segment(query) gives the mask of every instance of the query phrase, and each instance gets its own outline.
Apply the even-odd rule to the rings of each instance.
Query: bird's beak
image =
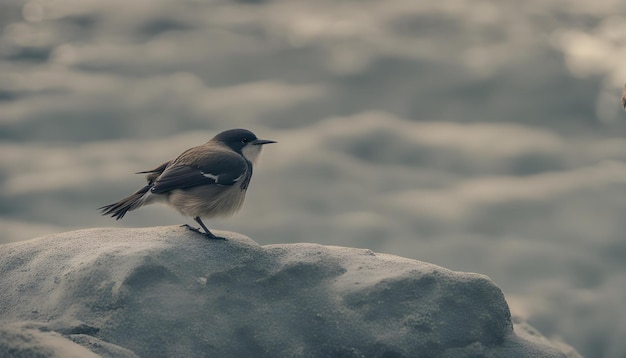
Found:
[[[256,145],[262,145],[266,144],[277,143],[276,141],[263,139],[257,139],[253,141],[252,140],[251,144]]]

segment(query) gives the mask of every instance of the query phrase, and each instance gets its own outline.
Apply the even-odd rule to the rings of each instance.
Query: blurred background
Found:
[[[626,74],[626,6],[620,0],[459,0],[311,1],[37,0],[31,1],[1,0],[0,15],[0,242],[7,243],[80,228],[173,225],[193,222],[168,208],[154,205],[132,213],[119,222],[100,215],[96,208],[124,197],[143,185],[144,177],[132,173],[152,168],[228,128],[242,127],[280,143],[266,147],[241,213],[233,218],[206,221],[210,228],[240,232],[263,244],[303,242],[359,247],[430,262],[455,270],[487,274],[503,289],[514,315],[523,317],[548,337],[566,341],[587,357],[626,357],[626,116],[618,102]]]

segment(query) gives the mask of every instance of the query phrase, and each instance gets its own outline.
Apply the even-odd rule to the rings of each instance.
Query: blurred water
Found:
[[[131,173],[152,167],[227,128],[245,127],[281,143],[265,150],[242,213],[230,220],[211,221],[211,226],[245,233],[260,243],[305,242],[362,247],[436,263],[454,269],[487,274],[503,288],[514,314],[528,318],[543,334],[564,339],[587,357],[626,357],[626,246],[624,221],[626,185],[626,121],[618,100],[626,74],[626,9],[621,1],[488,1],[446,0],[421,4],[408,0],[384,1],[105,1],[3,1],[0,5],[0,241],[9,242],[76,228],[117,225],[147,226],[190,222],[164,207],[147,207],[116,223],[98,215],[95,208],[122,197],[141,186],[142,178]]]

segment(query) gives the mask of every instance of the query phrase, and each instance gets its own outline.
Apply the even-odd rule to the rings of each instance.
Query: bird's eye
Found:
[[[247,144],[249,140],[248,139],[248,138],[244,138],[240,141],[245,144],[246,142]]]

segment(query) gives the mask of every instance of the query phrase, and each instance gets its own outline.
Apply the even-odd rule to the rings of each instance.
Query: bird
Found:
[[[226,240],[213,234],[203,222],[202,218],[231,216],[241,209],[253,172],[253,165],[257,160],[264,145],[277,142],[272,140],[260,139],[252,132],[246,129],[230,129],[220,133],[205,143],[186,150],[176,158],[166,162],[153,169],[135,173],[146,175],[147,184],[129,196],[111,204],[100,207],[101,214],[120,220],[128,212],[153,203],[165,203],[178,210],[182,215],[193,218],[205,232],[186,224],[182,225],[195,232],[203,234],[208,238]]]
[[[621,102],[623,110],[626,111],[626,84],[625,84],[622,91]]]

